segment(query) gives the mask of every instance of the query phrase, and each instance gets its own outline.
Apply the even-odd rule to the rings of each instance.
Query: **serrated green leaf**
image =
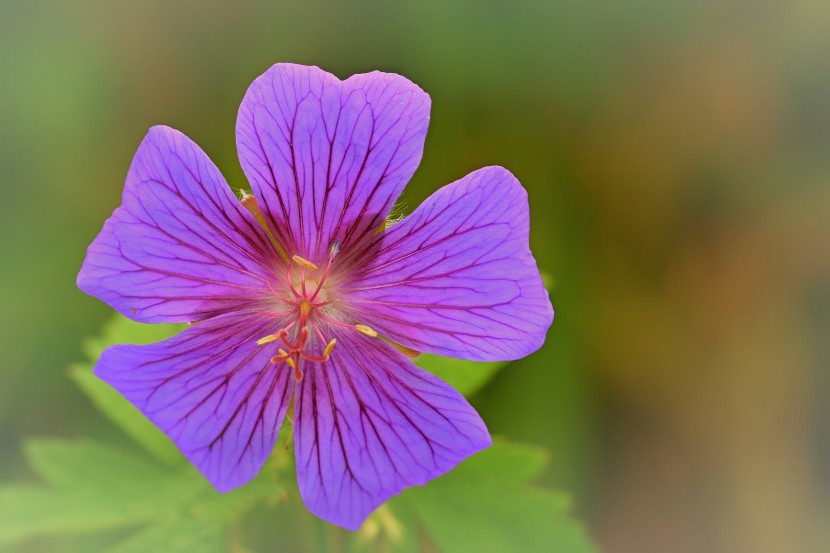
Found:
[[[77,363],[69,367],[69,376],[90,399],[97,408],[138,443],[159,460],[168,464],[182,463],[184,458],[169,438],[154,425],[136,408],[125,399],[114,389],[92,373],[93,366],[104,349],[115,344],[147,344],[166,339],[180,331],[184,325],[148,325],[135,322],[117,314],[105,326],[100,337],[88,340],[85,344],[84,350],[89,358],[89,363]]]
[[[26,446],[27,455],[33,468],[51,487],[0,488],[0,544],[13,542],[36,536],[65,533],[82,533],[143,523],[172,515],[180,511],[199,494],[204,492],[206,484],[201,477],[188,467],[168,469],[147,459],[139,452],[132,452],[91,442],[74,442],[42,439],[31,442]]]
[[[524,553],[595,553],[596,549],[587,537],[583,528],[569,514],[570,502],[566,494],[532,487],[527,482],[543,468],[546,457],[545,452],[535,447],[498,442],[493,447],[472,457],[447,474],[423,487],[409,489],[390,503],[391,508],[406,518],[412,516],[418,521],[415,525],[409,524],[407,530],[411,535],[423,531],[427,536],[409,535],[408,540],[426,539],[440,551],[456,553],[477,553],[484,551],[495,553],[520,551]]]
[[[253,481],[246,486],[226,494],[218,494],[192,466],[170,467],[159,463],[139,452],[86,441],[73,442],[53,439],[38,439],[27,444],[26,453],[33,468],[50,486],[7,486],[0,489],[0,546],[42,536],[81,534],[149,524],[146,528],[127,540],[125,547],[137,547],[169,535],[177,525],[190,527],[194,534],[201,532],[206,536],[209,525],[227,530],[230,521],[235,520],[256,501],[268,497],[278,501],[284,494],[275,481],[273,470],[267,468]],[[185,545],[192,542],[181,536],[178,541]],[[179,551],[168,548],[144,550]]]
[[[506,366],[508,362],[477,362],[437,356],[429,354],[421,354],[414,360],[415,364],[442,379],[448,384],[466,396],[472,395],[482,387],[500,370]]]

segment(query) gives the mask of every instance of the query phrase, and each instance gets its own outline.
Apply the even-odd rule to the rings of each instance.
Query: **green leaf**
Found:
[[[417,522],[407,524],[405,542],[431,543],[439,551],[456,553],[505,552],[541,553],[546,552],[569,553],[595,553],[596,549],[586,535],[582,526],[573,520],[569,513],[571,503],[565,494],[535,487],[528,484],[547,464],[545,451],[529,446],[497,442],[494,446],[468,459],[451,472],[423,487],[410,488],[388,504],[403,521],[413,517]]]
[[[506,366],[508,362],[476,362],[451,358],[441,357],[429,354],[421,354],[414,360],[415,364],[440,378],[464,395],[469,396],[477,391],[493,378],[497,372]]]
[[[60,488],[76,488],[120,486],[124,475],[130,475],[130,480],[151,481],[157,478],[163,478],[168,472],[142,455],[90,441],[82,441],[72,442],[59,439],[40,438],[29,440],[25,445],[25,453],[31,467],[46,482]]]
[[[123,449],[87,441],[72,442],[54,439],[42,439],[29,442],[25,452],[34,470],[48,485],[8,486],[0,488],[0,546],[16,543],[34,537],[81,534],[145,525],[142,529],[120,545],[126,551],[213,551],[197,544],[210,540],[224,543],[229,526],[255,503],[267,497],[278,501],[284,493],[273,478],[273,468],[267,468],[247,486],[226,494],[217,493],[196,470],[189,466],[166,466],[139,451]],[[181,549],[150,547],[165,540],[181,544]],[[191,534],[174,536],[178,532]]]
[[[117,313],[104,325],[100,337],[88,339],[85,343],[83,349],[89,360],[95,362],[106,347],[116,344],[148,344],[164,340],[185,329],[187,325],[181,324],[144,324],[133,321]]]
[[[114,389],[92,373],[93,366],[103,350],[112,345],[125,343],[136,344],[147,344],[166,339],[183,329],[185,325],[147,325],[132,321],[118,314],[104,327],[101,337],[87,340],[84,349],[89,359],[88,363],[77,363],[69,367],[69,376],[91,400],[99,410],[160,461],[170,464],[182,463],[183,457],[169,438],[154,425],[136,408],[126,400]]]
[[[135,534],[126,540],[107,550],[107,553],[144,553],[153,552],[176,553],[223,553],[228,551],[227,536],[229,528],[228,520],[215,520],[203,517],[187,517],[180,519],[174,519],[149,526]]]

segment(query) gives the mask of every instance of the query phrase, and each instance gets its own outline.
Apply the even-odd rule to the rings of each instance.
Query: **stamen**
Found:
[[[330,247],[329,254],[332,259],[339,253],[340,247],[340,241],[336,239],[332,242],[332,243]]]
[[[263,337],[257,341],[257,345],[260,346],[281,339],[287,343],[287,339],[286,338],[289,330],[296,324],[296,320],[284,328],[280,329],[277,333]]]
[[[389,225],[389,221],[387,217],[382,223],[376,231],[375,236],[380,234],[385,231],[388,227]]]
[[[356,330],[361,333],[370,337],[377,337],[378,333],[373,329],[365,325],[359,324],[354,325],[341,322],[330,318],[326,316],[321,313],[317,313],[317,317],[330,323],[339,326]]]
[[[264,230],[278,254],[287,262],[289,259],[286,253],[279,243],[266,222],[264,217],[259,207],[255,196],[248,194],[244,189],[240,189],[241,199],[241,204],[249,211]]]
[[[392,341],[386,338],[381,338],[382,340],[396,348],[408,358],[413,359],[417,358],[420,354],[420,352],[416,350],[407,347]]]
[[[335,346],[337,342],[337,340],[333,338],[329,342],[326,346],[324,350],[323,357],[328,357],[331,353]]]
[[[367,336],[372,337],[377,337],[378,333],[373,329],[365,325],[359,324],[354,326],[355,330]]]
[[[298,255],[293,255],[292,258],[293,261],[302,267],[307,268],[313,270],[317,270],[318,266],[311,262],[305,259]]]
[[[268,343],[273,342],[280,339],[280,337],[277,333],[273,335],[269,335],[262,338],[256,341],[257,346],[261,346]]]
[[[324,283],[332,268],[333,261],[340,251],[340,242],[334,239],[329,248],[327,262],[324,269],[309,281],[310,286],[306,282],[306,271],[320,271],[318,265],[298,255],[292,255],[284,269],[289,291],[295,297],[290,300],[280,295],[269,283],[269,287],[273,295],[291,308],[288,312],[257,311],[259,314],[270,317],[293,316],[289,324],[274,334],[262,337],[256,342],[258,346],[280,341],[279,355],[275,355],[269,360],[274,364],[286,363],[293,371],[294,378],[298,383],[304,376],[302,362],[323,363],[328,361],[337,343],[337,339],[327,340],[318,323],[325,320],[334,325],[353,329],[367,336],[378,337],[377,331],[365,325],[356,325],[334,320],[324,314],[322,307],[337,301],[325,298],[315,301],[323,288]],[[315,343],[325,344],[323,351],[317,356],[307,350],[310,336],[313,331],[320,341]],[[243,203],[256,215],[256,201],[243,193]],[[299,280],[295,282],[292,273],[295,264],[300,268]],[[293,339],[289,338],[289,331],[296,326],[296,332]],[[314,286],[313,294],[308,294],[307,287]]]

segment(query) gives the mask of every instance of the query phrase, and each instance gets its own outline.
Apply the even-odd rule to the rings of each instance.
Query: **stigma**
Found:
[[[298,255],[291,255],[285,274],[287,294],[280,294],[269,284],[271,291],[279,302],[287,306],[289,310],[278,313],[259,312],[264,315],[282,318],[288,322],[275,333],[260,338],[255,342],[259,347],[278,342],[276,354],[271,357],[271,364],[286,364],[293,372],[294,379],[298,382],[303,378],[305,364],[310,363],[321,363],[328,361],[337,343],[336,338],[326,338],[326,332],[331,325],[349,328],[369,337],[377,337],[378,333],[374,329],[362,324],[350,324],[333,318],[332,301],[324,291],[324,286],[331,272],[333,262],[340,250],[340,243],[336,239],[329,249],[327,258],[323,267]],[[321,351],[315,352],[310,351],[314,343],[325,344]]]

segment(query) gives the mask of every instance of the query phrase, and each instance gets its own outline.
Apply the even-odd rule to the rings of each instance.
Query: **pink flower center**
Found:
[[[353,329],[371,337],[377,337],[377,333],[369,327],[361,324],[350,324],[335,320],[326,314],[326,307],[332,304],[324,285],[330,274],[333,260],[339,252],[340,244],[336,239],[330,248],[328,259],[322,273],[316,277],[312,276],[320,270],[317,265],[298,255],[293,255],[290,259],[284,249],[270,229],[259,208],[255,197],[241,190],[241,203],[254,217],[264,230],[276,251],[287,264],[285,294],[280,294],[269,282],[268,287],[278,301],[289,307],[287,311],[273,313],[259,311],[262,315],[287,319],[287,324],[274,334],[263,337],[256,342],[260,346],[273,342],[280,342],[282,346],[278,350],[278,354],[271,358],[272,363],[286,363],[293,369],[295,379],[299,382],[303,376],[301,361],[312,362],[325,362],[329,357],[337,341],[333,338],[328,341],[323,332],[325,323]],[[311,354],[307,349],[312,331],[326,346],[321,354]],[[292,273],[295,263],[299,268],[299,273]],[[289,337],[293,331],[293,340]]]
[[[331,272],[332,263],[339,250],[339,242],[335,241],[330,248],[326,266],[321,272],[317,265],[297,255],[293,255],[286,269],[286,293],[282,294],[269,284],[269,288],[279,302],[287,306],[289,310],[277,313],[259,312],[267,316],[284,318],[287,322],[277,333],[260,338],[257,342],[259,346],[273,342],[280,342],[279,353],[271,358],[272,363],[287,363],[294,371],[294,377],[299,382],[303,376],[301,362],[325,362],[329,357],[337,342],[335,338],[327,339],[324,332],[326,324],[354,329],[370,337],[376,337],[377,333],[372,329],[362,324],[349,324],[332,318],[327,311],[332,302],[329,298],[325,283]],[[327,344],[321,354],[313,354],[307,351],[312,333],[318,337],[321,343]]]

